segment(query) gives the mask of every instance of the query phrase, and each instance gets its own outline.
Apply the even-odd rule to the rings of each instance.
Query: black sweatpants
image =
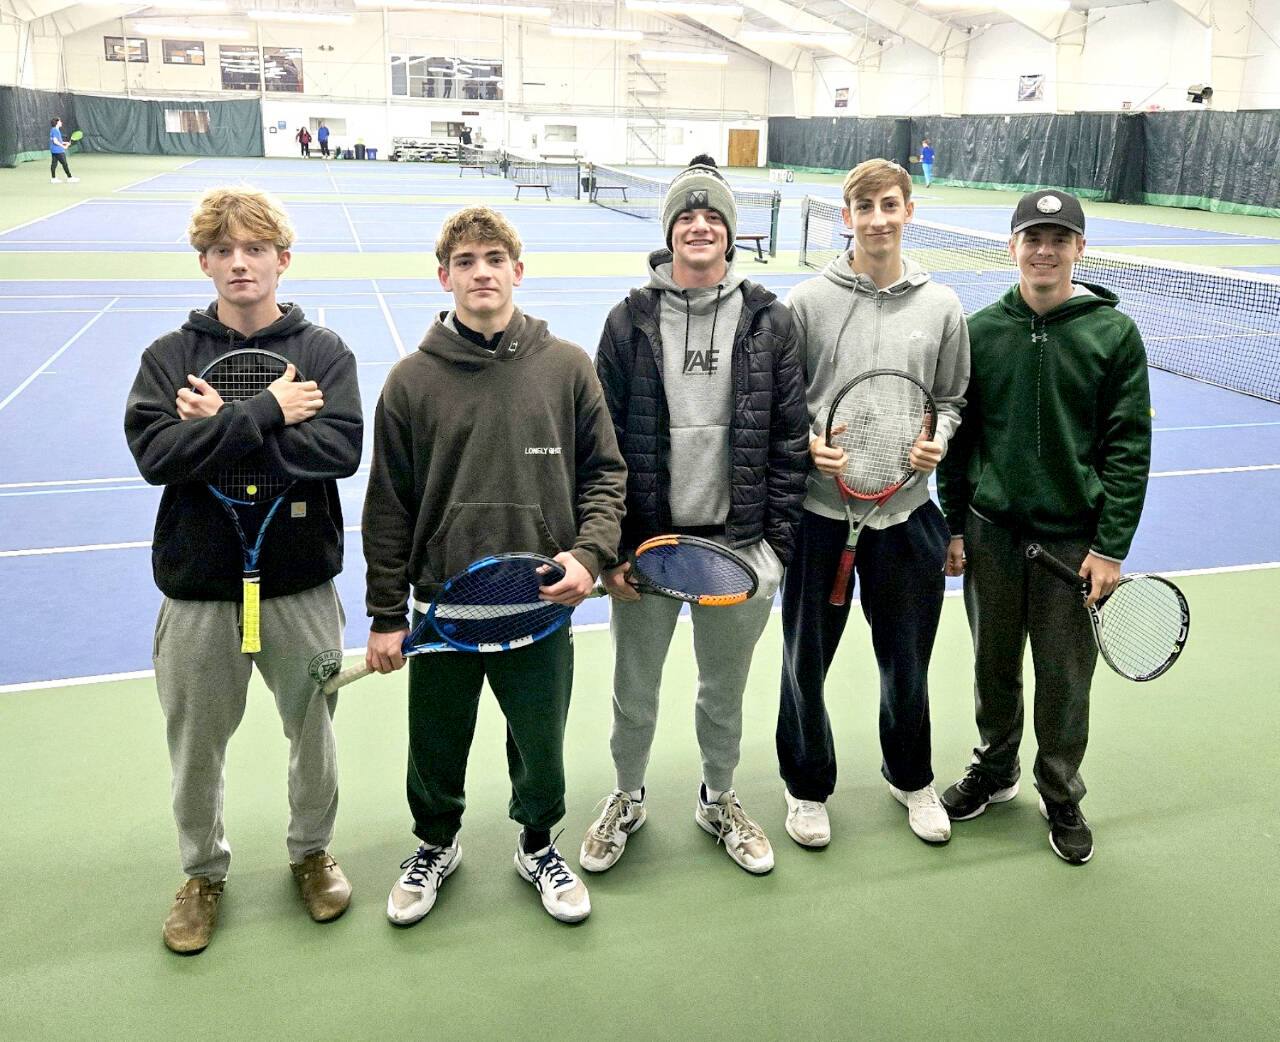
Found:
[[[869,624],[880,675],[879,725],[883,776],[904,792],[923,788],[933,781],[927,672],[941,611],[948,530],[939,508],[931,501],[917,508],[906,521],[883,530],[864,528],[858,546],[854,573],[863,613]],[[837,772],[834,745],[824,694],[825,681],[848,619],[851,601],[838,608],[827,602],[848,531],[848,523],[805,511],[798,533],[794,555],[782,586],[783,664],[776,742],[781,776],[794,798],[824,802],[834,790]]]
[[[536,644],[500,653],[450,652],[423,654],[409,659],[409,744],[407,792],[415,836],[432,845],[449,845],[460,829],[465,805],[465,777],[483,682],[487,679],[506,720],[506,750],[511,787],[510,818],[531,829],[550,829],[564,816],[564,734],[573,676],[573,647],[570,627],[566,626]]]

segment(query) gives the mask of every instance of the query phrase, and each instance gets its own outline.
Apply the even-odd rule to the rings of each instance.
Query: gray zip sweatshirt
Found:
[[[938,408],[936,438],[946,445],[958,426],[969,374],[969,340],[962,307],[953,290],[932,280],[918,264],[904,255],[902,278],[880,291],[869,276],[855,274],[850,265],[851,252],[831,260],[822,273],[794,287],[787,298],[800,329],[800,352],[806,379],[806,395],[813,435],[824,436],[827,413],[839,388],[865,371],[879,368],[900,369],[914,376],[933,392]],[[926,481],[917,477],[892,497],[868,525],[879,530],[899,523],[930,498]],[[837,520],[845,518],[841,496],[833,480],[812,469],[808,476],[804,509]],[[872,505],[854,501],[855,516],[865,513]]]

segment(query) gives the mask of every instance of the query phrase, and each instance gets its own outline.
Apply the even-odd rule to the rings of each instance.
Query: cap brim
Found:
[[[1063,218],[1038,214],[1035,218],[1027,220],[1012,227],[1011,234],[1015,234],[1028,228],[1039,225],[1052,225],[1066,228],[1083,236],[1085,232],[1083,228]]]

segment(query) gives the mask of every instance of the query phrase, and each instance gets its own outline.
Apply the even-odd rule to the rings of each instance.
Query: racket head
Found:
[[[249,399],[266,390],[270,384],[281,377],[290,363],[286,358],[273,352],[257,349],[238,349],[223,354],[208,365],[199,375],[206,380],[225,402],[237,402]],[[251,505],[268,502],[283,494],[293,483],[289,477],[267,471],[257,453],[251,453],[235,464],[220,471],[210,483],[226,498],[237,505]]]
[[[1178,587],[1164,577],[1139,573],[1122,577],[1114,591],[1093,607],[1092,616],[1099,649],[1106,663],[1121,676],[1140,682],[1152,680],[1166,672],[1180,656],[1189,634],[1190,620],[1189,605]]]
[[[758,587],[758,578],[754,570],[742,557],[723,545],[695,536],[672,534],[654,537],[641,544],[633,555],[632,568],[643,586],[667,597],[707,606],[726,606],[742,603],[754,595]]]
[[[479,559],[446,582],[429,607],[426,619],[441,639],[458,650],[481,652],[505,651],[535,643],[557,630],[567,622],[572,612],[570,606],[539,600],[542,588],[563,578],[564,570],[558,563],[542,555],[530,553],[505,553]]]
[[[931,439],[936,429],[936,405],[932,395],[923,383],[909,373],[891,369],[877,369],[866,372],[842,386],[829,408],[826,427],[826,444],[844,449],[848,460],[836,480],[843,495],[864,500],[884,499],[901,487],[916,473],[909,465],[909,452],[922,432]],[[831,431],[842,426],[844,430],[834,436]]]
[[[82,130],[75,130],[70,135],[69,141],[78,142],[85,136]]]

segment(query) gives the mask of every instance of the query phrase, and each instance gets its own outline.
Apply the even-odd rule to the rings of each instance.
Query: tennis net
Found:
[[[1224,269],[1177,264],[1122,255],[1087,252],[1074,268],[1074,281],[1096,283],[1120,297],[1119,309],[1132,317],[1143,335],[1149,363],[1155,367],[1272,401],[1280,401],[1280,278]],[[903,248],[937,280],[955,289],[967,315],[997,300],[1017,279],[1017,270],[1008,252],[1007,237],[915,219],[904,227]],[[853,233],[843,224],[840,202],[806,196],[802,205],[801,263],[821,268],[846,250]]]
[[[609,209],[641,218],[660,219],[662,204],[671,182],[599,164],[588,164],[589,201]],[[781,204],[781,193],[777,191],[754,191],[732,188],[738,211],[737,235],[765,236],[764,249],[772,256],[777,256],[778,222]]]
[[[581,198],[581,167],[577,162],[565,161],[552,161],[524,156],[508,151],[505,155],[506,163],[505,174],[508,179],[518,184],[548,185],[548,191],[553,194],[576,199]]]

